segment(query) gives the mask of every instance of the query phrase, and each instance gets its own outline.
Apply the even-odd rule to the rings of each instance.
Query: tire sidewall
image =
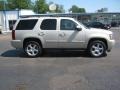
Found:
[[[99,40],[94,40],[96,41],[92,41],[89,45],[88,48],[88,52],[90,56],[95,57],[102,57],[106,55],[106,46],[104,42]],[[103,53],[101,55],[97,56],[94,55],[91,51],[92,46],[97,43],[100,43],[103,47]]]
[[[33,41],[30,41],[26,43],[24,47],[24,50],[27,56],[32,57],[37,57],[41,55],[42,55],[42,49],[41,45],[37,42]],[[26,50],[28,45],[30,44],[34,44],[37,45],[38,49],[38,53],[34,56],[29,55]]]

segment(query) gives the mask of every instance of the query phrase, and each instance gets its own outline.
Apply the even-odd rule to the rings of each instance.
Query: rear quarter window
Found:
[[[35,26],[38,20],[39,19],[31,19],[27,20],[20,20],[16,28],[16,30],[32,30]]]

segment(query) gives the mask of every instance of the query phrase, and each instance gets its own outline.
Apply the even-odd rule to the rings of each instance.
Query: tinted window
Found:
[[[56,19],[46,19],[45,21],[44,19],[41,25],[41,29],[44,30],[56,30]]]
[[[76,23],[70,20],[64,19],[62,19],[61,22],[60,29],[63,30],[75,30],[76,26]]]
[[[38,20],[36,19],[31,19],[27,20],[20,20],[20,21],[17,26],[16,29],[17,30],[32,30],[36,24]]]

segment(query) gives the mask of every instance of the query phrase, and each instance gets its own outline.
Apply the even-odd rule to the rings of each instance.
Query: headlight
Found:
[[[113,38],[113,34],[109,34],[109,37],[111,41]]]

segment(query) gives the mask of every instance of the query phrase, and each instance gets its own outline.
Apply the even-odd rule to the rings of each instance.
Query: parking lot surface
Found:
[[[22,50],[17,50],[11,47],[10,42],[11,38],[11,34],[0,35],[0,90],[120,90],[120,29],[116,29],[112,28],[112,30],[114,33],[114,37],[116,41],[116,44],[112,50],[106,57],[98,58],[92,58],[85,54],[84,52],[80,51],[64,51],[60,50],[52,51],[46,51],[42,57],[34,58],[29,58],[25,56]]]

